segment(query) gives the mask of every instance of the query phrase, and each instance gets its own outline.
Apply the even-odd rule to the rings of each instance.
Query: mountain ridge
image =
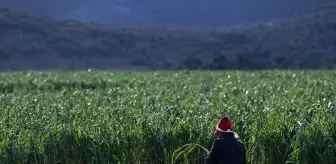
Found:
[[[38,0],[34,1],[24,0],[13,1],[9,0],[0,0],[0,5],[22,12],[48,16],[58,19],[72,19],[87,22],[93,21],[119,27],[142,27],[179,28],[225,28],[230,26],[243,25],[251,23],[273,19],[279,19],[288,18],[299,12],[305,13],[319,6],[333,2],[330,0],[298,0],[294,1],[286,0],[280,1],[258,0],[253,1],[239,0],[234,1],[228,0],[187,0],[183,1],[177,0],[166,1],[150,0],[137,1],[135,0],[100,0],[92,1],[86,0],[82,1],[76,0],[44,1]]]
[[[73,20],[56,20],[52,18],[31,15],[6,9],[0,9],[0,70],[54,69],[86,69],[90,68],[105,69],[227,69],[286,69],[307,68],[311,69],[328,68],[335,68],[336,64],[335,52],[336,44],[336,13],[331,6],[330,9],[324,11],[320,10],[290,19],[274,21],[271,25],[266,23],[246,27],[222,29],[218,30],[194,29],[182,28],[178,30],[172,30],[161,28],[113,28],[103,25],[85,23]]]

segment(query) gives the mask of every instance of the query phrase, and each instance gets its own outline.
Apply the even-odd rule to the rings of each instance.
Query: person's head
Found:
[[[231,131],[233,130],[233,125],[230,119],[228,118],[230,117],[225,116],[221,118],[218,123],[216,127],[216,131],[215,129],[214,133],[216,136],[220,136],[220,135],[222,132]]]

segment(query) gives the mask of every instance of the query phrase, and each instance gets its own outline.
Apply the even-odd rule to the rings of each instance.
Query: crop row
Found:
[[[305,164],[322,163],[336,163],[336,149],[336,103],[335,86],[336,72],[328,71],[306,71],[212,72],[140,72],[134,73],[118,72],[114,73],[106,72],[65,72],[43,73],[34,72],[18,73],[0,73],[0,108],[1,112],[0,121],[0,163],[22,163],[27,162],[68,163],[171,163],[176,159],[172,159],[173,152],[183,145],[190,143],[196,143],[210,149],[214,137],[212,132],[219,118],[224,115],[228,115],[235,123],[235,129],[246,146],[249,163],[263,163],[282,164],[288,161]],[[185,158],[177,158],[177,162],[203,163],[207,153],[201,149],[196,149]]]

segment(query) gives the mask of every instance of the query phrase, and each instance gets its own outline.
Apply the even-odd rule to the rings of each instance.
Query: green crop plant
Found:
[[[283,164],[287,163],[308,164],[328,164],[336,163],[336,71],[302,71],[194,71],[136,72],[117,71],[113,72],[68,72],[64,71],[54,72],[14,72],[0,73],[0,163],[60,163],[64,164],[81,163],[132,163],[136,164],[151,163],[155,164],[190,163],[204,163],[205,159],[214,139],[213,131],[219,118],[224,115],[230,116],[235,125],[235,130],[246,147],[248,164]]]

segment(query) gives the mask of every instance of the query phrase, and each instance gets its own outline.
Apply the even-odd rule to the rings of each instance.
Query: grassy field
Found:
[[[235,122],[235,130],[246,145],[249,164],[283,164],[289,161],[301,164],[327,164],[336,163],[336,71],[279,71],[245,72],[232,71],[222,72],[185,72],[112,72],[64,72],[42,73],[35,72],[15,73],[0,73],[0,163],[130,163],[162,163],[169,164],[174,162],[181,163],[203,163],[207,152],[197,147],[186,157],[176,159],[172,156],[175,150],[188,143],[196,143],[210,149],[214,137],[213,130],[219,118],[223,115],[228,115]]]

